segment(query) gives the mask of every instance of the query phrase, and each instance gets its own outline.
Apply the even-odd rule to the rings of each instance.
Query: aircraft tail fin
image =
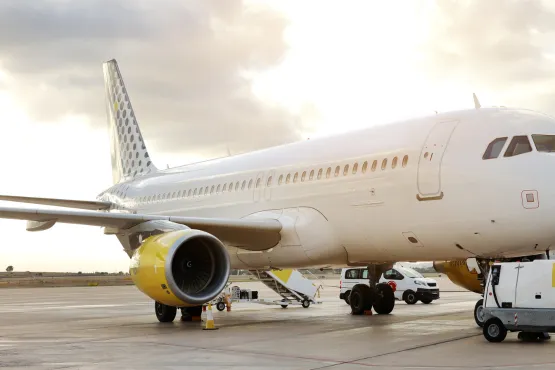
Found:
[[[113,59],[103,63],[106,103],[107,112],[110,136],[112,170],[113,182],[114,184],[153,172],[159,171],[151,160],[144,141],[134,112],[116,60]]]

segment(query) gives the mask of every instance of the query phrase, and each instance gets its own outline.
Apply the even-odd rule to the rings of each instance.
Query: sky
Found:
[[[218,0],[194,1],[162,0],[10,0],[0,2],[0,125],[2,129],[0,194],[91,199],[111,185],[109,145],[103,87],[102,61],[117,58],[153,162],[160,168],[243,152],[411,117],[473,107],[472,92],[477,94],[482,106],[516,106],[555,114],[555,6],[554,2],[497,0],[479,1],[404,1]],[[0,220],[3,242],[0,251],[0,270],[11,264],[19,271],[128,271],[129,260],[114,236],[103,236],[101,228],[59,224],[44,232],[26,232],[24,221]],[[1,206],[17,206],[13,203],[0,202]]]

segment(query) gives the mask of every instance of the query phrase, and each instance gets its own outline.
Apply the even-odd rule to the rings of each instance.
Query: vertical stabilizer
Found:
[[[116,60],[111,60],[103,63],[107,114],[108,118],[111,146],[111,155],[113,179],[114,184],[153,172],[158,171],[152,162],[141,134],[140,129],[118,66]]]
[[[475,108],[476,109],[482,108],[481,107],[481,105],[475,93],[473,93],[473,97]]]

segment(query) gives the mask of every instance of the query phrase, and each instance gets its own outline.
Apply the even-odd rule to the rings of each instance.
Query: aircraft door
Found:
[[[457,119],[450,121],[437,122],[428,135],[421,151],[418,165],[417,182],[418,190],[419,194],[417,195],[418,199],[422,200],[426,198],[430,198],[434,199],[442,197],[441,184],[441,170],[442,160],[449,141],[454,130],[459,122]]]
[[[275,177],[275,172],[273,169],[269,174],[265,184],[264,185],[264,197],[266,201],[272,200],[271,199],[272,185],[277,184],[277,180]]]
[[[258,202],[260,200],[262,188],[264,187],[264,173],[262,172],[258,172],[254,187],[254,194],[253,196],[254,202]]]

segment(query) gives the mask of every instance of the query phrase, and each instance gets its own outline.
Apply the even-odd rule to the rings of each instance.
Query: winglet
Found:
[[[481,107],[481,105],[475,93],[473,93],[473,97],[475,108],[476,109],[482,108]]]

